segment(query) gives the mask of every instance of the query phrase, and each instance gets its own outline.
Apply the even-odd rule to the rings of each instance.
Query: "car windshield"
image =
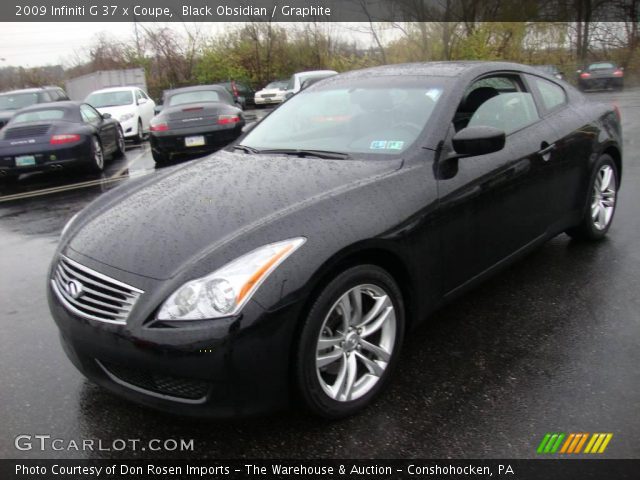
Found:
[[[101,108],[108,107],[129,105],[133,103],[133,95],[131,91],[125,90],[117,91],[93,93],[87,97],[86,102],[96,108]]]
[[[596,70],[613,69],[615,68],[613,64],[611,63],[594,63],[596,64],[591,64],[588,68],[588,70]]]
[[[38,94],[34,92],[34,93],[5,94],[0,95],[0,110],[15,110],[23,108],[38,103]]]
[[[402,153],[414,142],[426,126],[437,103],[441,97],[447,80],[439,77],[382,77],[363,79],[351,79],[304,91],[281,106],[262,121],[241,141],[242,145],[255,150],[308,150],[338,152],[346,154],[391,155]]]
[[[286,81],[276,81],[268,84],[265,88],[266,89],[277,89],[284,90],[286,87],[288,82]]]
[[[200,90],[188,92],[178,93],[171,96],[168,101],[168,105],[171,106],[194,103],[211,102],[219,102],[221,101],[219,93],[213,90]]]
[[[14,116],[11,123],[17,123],[32,122],[63,119],[65,115],[65,111],[61,109],[47,109],[43,110],[39,110],[20,113]]]

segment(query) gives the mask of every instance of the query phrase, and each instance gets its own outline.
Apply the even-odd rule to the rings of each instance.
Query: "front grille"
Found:
[[[262,94],[262,98],[271,98],[276,96],[276,94]]]
[[[108,362],[96,360],[97,363],[113,381],[126,387],[156,396],[169,397],[172,399],[188,403],[201,403],[205,401],[210,387],[209,383],[199,380],[175,377],[156,372],[152,372],[125,367]]]
[[[11,139],[16,139],[41,136],[47,133],[51,125],[35,125],[33,126],[20,127],[8,128],[4,133],[4,138],[8,140]]]
[[[60,260],[55,270],[51,283],[54,292],[65,307],[73,313],[81,317],[93,320],[117,324],[125,324],[131,310],[143,291],[102,274],[86,267],[64,256],[60,256]]]

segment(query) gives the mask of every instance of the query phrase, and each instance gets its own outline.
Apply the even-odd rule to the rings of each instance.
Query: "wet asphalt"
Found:
[[[337,422],[319,420],[294,409],[264,417],[239,420],[203,421],[162,414],[125,401],[86,381],[65,357],[45,301],[46,272],[63,225],[72,215],[104,191],[137,175],[155,175],[154,164],[147,145],[128,147],[126,158],[111,164],[100,178],[69,172],[23,176],[16,185],[0,190],[0,458],[131,458],[135,457],[254,458],[535,458],[537,445],[546,432],[612,432],[613,436],[605,458],[640,458],[640,127],[640,87],[619,93],[606,92],[589,94],[592,99],[617,102],[622,112],[625,146],[624,171],[617,213],[608,238],[597,244],[574,243],[565,235],[558,236],[512,267],[433,315],[406,340],[397,374],[386,393],[361,415]],[[163,453],[144,451],[18,451],[13,444],[16,435],[45,435],[70,440],[94,439],[108,446],[116,439],[193,439],[194,451]]]

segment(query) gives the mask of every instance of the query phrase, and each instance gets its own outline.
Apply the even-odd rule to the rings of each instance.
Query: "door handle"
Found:
[[[556,149],[556,144],[554,143],[549,145],[546,141],[541,144],[542,149],[537,152],[538,156],[539,154],[545,162],[549,160],[551,156],[551,152]]]

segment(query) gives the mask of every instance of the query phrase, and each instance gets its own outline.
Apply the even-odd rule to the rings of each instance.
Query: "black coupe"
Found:
[[[577,71],[578,75],[577,83],[581,90],[600,89],[604,89],[611,88],[617,90],[622,90],[624,86],[624,69],[611,62],[596,62],[588,65],[583,69]]]
[[[577,239],[600,240],[611,227],[622,172],[621,129],[618,111],[609,105],[587,101],[578,90],[533,68],[512,63],[470,63],[392,65],[337,75],[309,87],[272,112],[233,145],[209,157],[152,177],[139,178],[106,193],[67,224],[49,272],[49,303],[68,357],[89,378],[128,399],[171,412],[195,415],[245,415],[281,407],[296,399],[318,415],[334,418],[352,414],[369,404],[391,378],[406,334],[433,311],[562,231]]]
[[[237,138],[242,132],[245,121],[242,111],[236,104],[231,95],[222,85],[203,85],[164,91],[163,104],[159,114],[150,121],[150,140],[153,158],[158,164],[166,163],[176,154],[209,152],[226,145]]]
[[[69,101],[38,104],[17,111],[10,121],[0,132],[0,178],[7,180],[17,178],[20,174],[34,171],[51,170],[74,167],[81,167],[94,172],[102,172],[105,164],[105,155],[123,156],[125,150],[124,137],[119,123],[108,114],[102,115],[88,104]]]

